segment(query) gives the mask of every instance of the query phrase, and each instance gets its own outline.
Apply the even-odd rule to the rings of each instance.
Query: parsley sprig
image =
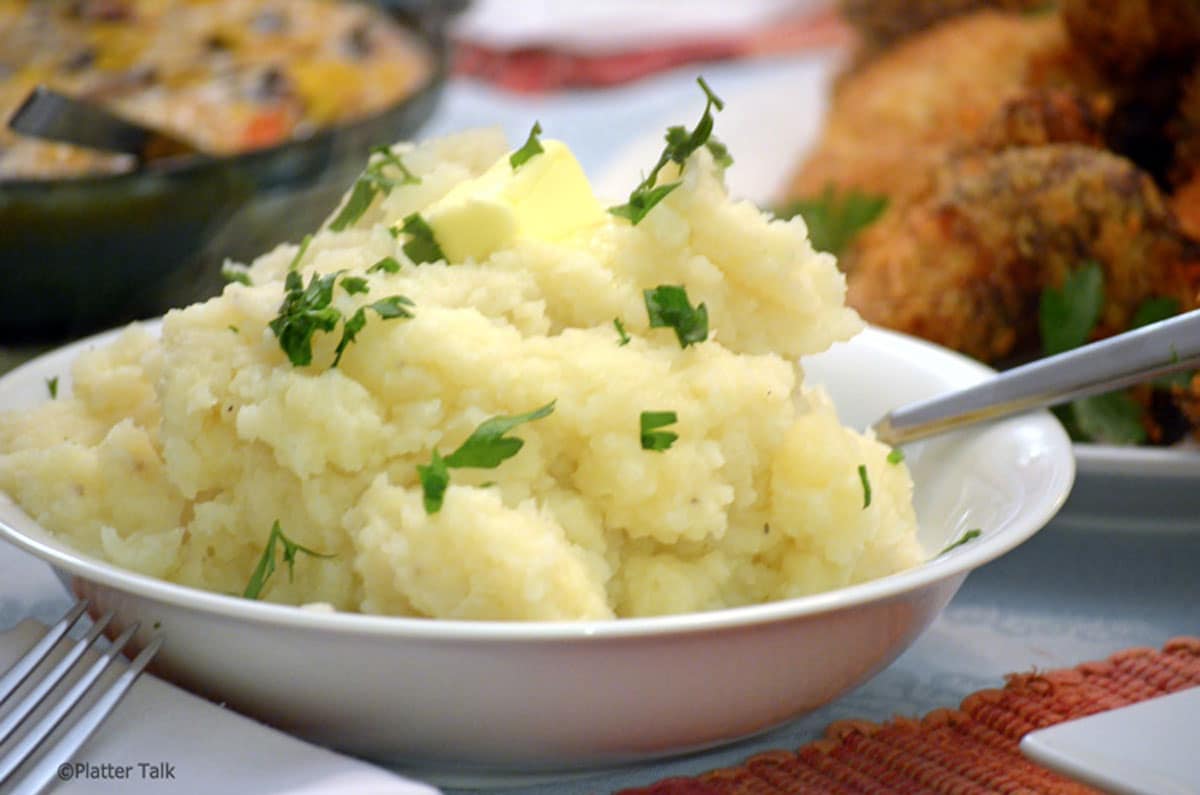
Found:
[[[341,232],[360,219],[373,202],[377,195],[381,193],[386,196],[393,188],[403,185],[418,184],[422,181],[409,170],[400,157],[386,146],[372,148],[371,153],[379,157],[369,162],[365,170],[356,181],[349,198],[329,227],[332,231]],[[385,170],[391,168],[399,172],[399,178],[388,176]]]
[[[522,165],[536,155],[542,153],[544,150],[538,137],[542,132],[542,128],[539,122],[535,122],[526,141],[521,148],[515,151],[510,155],[509,160],[512,169],[515,171]]]
[[[724,103],[711,89],[702,77],[697,77],[697,82],[705,94],[706,102],[704,111],[695,128],[689,132],[682,126],[673,126],[668,128],[665,135],[666,145],[652,170],[632,191],[626,204],[610,207],[609,212],[616,216],[626,218],[636,225],[660,202],[682,183],[678,181],[661,185],[656,184],[661,170],[669,163],[673,162],[682,166],[691,155],[703,146],[707,146],[717,162],[725,168],[733,163],[726,147],[713,137],[713,107],[718,111],[724,110]]]
[[[939,557],[958,547],[962,546],[982,535],[982,531],[977,528],[973,528],[964,532],[959,538],[942,549],[936,557]]]
[[[417,465],[418,475],[422,485],[424,506],[428,514],[437,513],[442,506],[445,492],[449,484],[449,468],[479,468],[492,469],[498,467],[503,461],[516,455],[524,445],[524,440],[505,435],[519,425],[549,416],[554,410],[556,401],[552,401],[537,409],[520,415],[493,417],[481,423],[463,443],[451,454],[443,458],[435,446],[429,465]]]
[[[886,197],[867,194],[852,188],[839,195],[830,183],[819,196],[797,199],[774,212],[777,218],[788,219],[801,214],[807,228],[810,241],[816,250],[841,255],[856,235],[880,217],[889,205]]]
[[[676,285],[661,285],[653,289],[644,290],[643,295],[651,327],[668,327],[673,329],[682,348],[706,340],[708,332],[708,315],[704,302],[695,307],[690,304],[685,287]]]
[[[294,565],[297,555],[302,552],[316,558],[331,558],[335,555],[317,552],[291,540],[283,533],[279,520],[274,520],[264,551],[251,575],[242,596],[248,599],[259,599],[267,582],[276,569],[276,545],[280,542],[283,546],[282,560],[288,565],[289,583],[294,577]]]
[[[247,286],[252,286],[252,280],[246,267],[229,262],[224,262],[220,269],[220,274],[223,280],[227,283],[231,283],[235,282]]]
[[[662,452],[670,448],[678,438],[678,434],[671,431],[663,431],[659,429],[677,422],[677,414],[673,411],[649,411],[640,413],[640,427],[641,445],[643,449]]]
[[[446,256],[435,238],[433,230],[425,219],[417,212],[404,217],[400,232],[408,235],[408,239],[401,248],[414,264],[430,263],[440,261],[447,261]]]
[[[366,324],[365,308],[371,308],[381,319],[410,318],[412,302],[404,296],[392,296],[358,308],[349,319],[344,319],[341,311],[332,305],[334,286],[342,271],[324,275],[312,274],[306,287],[298,271],[289,271],[285,280],[285,295],[277,316],[268,325],[277,338],[281,348],[294,366],[306,366],[312,363],[312,341],[316,331],[331,332],[344,320],[342,337],[337,346],[331,367],[337,367],[344,352]],[[342,285],[348,294],[361,294],[369,292],[367,281],[360,277],[343,276]]]
[[[618,346],[625,346],[632,340],[626,330],[624,324],[620,318],[613,318],[613,325],[619,336]]]
[[[59,383],[59,376],[56,375],[45,380],[46,386],[51,399],[57,399]]]
[[[864,510],[870,506],[872,499],[872,491],[867,468],[865,465],[859,465],[857,469],[863,492],[863,508]]]

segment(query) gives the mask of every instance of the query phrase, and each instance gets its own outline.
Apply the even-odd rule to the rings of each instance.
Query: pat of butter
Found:
[[[520,239],[562,240],[605,220],[606,214],[596,199],[585,174],[568,147],[559,141],[541,140],[543,150],[513,170],[507,154],[479,177],[459,184],[442,198],[422,211],[422,215],[433,230],[435,239],[450,262],[460,262],[470,258],[480,260]]]

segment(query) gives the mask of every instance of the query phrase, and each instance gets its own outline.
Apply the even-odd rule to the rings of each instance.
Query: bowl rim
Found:
[[[273,145],[220,156],[201,154],[193,156],[166,159],[131,171],[108,174],[85,174],[47,179],[24,179],[0,180],[0,194],[10,193],[17,197],[54,190],[99,190],[118,189],[127,184],[156,179],[186,179],[197,172],[228,168],[236,169],[284,158],[293,151],[306,147],[319,147],[340,137],[367,128],[412,105],[419,104],[427,95],[438,90],[447,80],[450,62],[447,36],[440,26],[429,31],[384,6],[378,8],[404,31],[429,67],[424,79],[396,101],[370,114],[353,118],[338,124],[318,128],[307,136],[287,139]]]
[[[970,571],[1010,551],[1043,528],[1065,503],[1074,481],[1076,467],[1069,436],[1049,411],[1038,411],[954,432],[968,438],[1000,426],[1035,422],[1045,425],[1060,481],[1057,490],[1034,506],[1038,510],[1023,510],[997,534],[986,532],[976,542],[936,555],[907,570],[835,590],[776,601],[696,613],[583,621],[496,621],[424,618],[321,611],[207,591],[141,574],[71,549],[65,541],[46,542],[9,525],[3,513],[17,510],[49,538],[53,535],[27,514],[4,491],[0,491],[0,538],[74,576],[170,606],[253,623],[345,634],[456,642],[554,642],[686,635],[738,628],[828,614],[904,597],[954,577],[965,577]],[[996,371],[965,356],[906,334],[869,326],[860,333],[938,360],[957,370],[957,378],[983,380]],[[38,377],[50,360],[69,359],[85,348],[111,340],[124,329],[110,329],[49,351],[0,377],[0,401],[8,385]],[[155,320],[141,323],[153,333],[161,321]]]

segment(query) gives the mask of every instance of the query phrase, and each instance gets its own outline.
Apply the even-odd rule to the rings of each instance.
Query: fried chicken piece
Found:
[[[1171,177],[1173,183],[1177,185],[1195,184],[1200,175],[1200,68],[1195,68],[1181,86],[1180,99],[1176,114],[1169,127],[1169,134],[1173,142]],[[1192,187],[1193,192],[1200,188]]]
[[[1113,76],[1130,77],[1140,74],[1157,63],[1194,60],[1200,45],[1200,4],[1193,0],[1062,0],[1061,13],[1072,40],[1089,57]]]
[[[902,39],[947,19],[983,9],[994,9],[1012,12],[1026,12],[1046,7],[1046,0],[840,0],[839,9],[841,14],[858,32],[866,49],[877,52],[890,46]]]
[[[1112,99],[1105,94],[1085,96],[1071,90],[1051,88],[1032,90],[1005,103],[981,131],[977,143],[981,148],[997,151],[1013,147],[1038,146],[1055,143],[1076,143],[1103,148],[1105,124],[1112,111]]]
[[[946,150],[974,141],[1007,101],[1031,89],[1062,87],[1099,93],[1101,82],[1091,67],[1069,47],[1065,30],[1056,15],[1024,15],[985,11],[956,18],[911,37],[847,77],[835,96],[819,143],[794,176],[787,194],[793,198],[817,195],[829,184],[897,198],[920,184],[927,170],[938,162]]]
[[[979,151],[950,156],[928,181],[928,190],[868,227],[845,254],[849,275],[848,300],[868,321],[920,336],[990,362],[1039,351],[1038,302],[1043,287],[1061,285],[1069,273],[1091,260],[1104,269],[1106,300],[1097,331],[1099,337],[1127,329],[1135,309],[1149,297],[1174,297],[1184,309],[1193,308],[1200,274],[1200,245],[1182,235],[1163,197],[1149,177],[1124,158],[1086,146],[1063,144],[991,152]]]
[[[1191,181],[1178,188],[1171,196],[1170,205],[1179,222],[1181,227],[1186,234],[1195,239],[1200,240],[1200,171],[1197,171]]]

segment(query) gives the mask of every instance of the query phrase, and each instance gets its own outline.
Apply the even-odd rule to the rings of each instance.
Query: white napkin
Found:
[[[92,738],[80,750],[73,761],[99,766],[130,766],[129,777],[121,780],[82,776],[50,788],[55,795],[203,793],[245,793],[304,795],[352,793],[370,795],[436,795],[437,789],[408,780],[387,771],[297,739],[204,700],[148,674],[143,674]],[[28,619],[0,636],[0,672],[4,671],[43,635],[47,627]],[[167,771],[170,765],[174,778],[152,778],[152,770],[164,775]]]

